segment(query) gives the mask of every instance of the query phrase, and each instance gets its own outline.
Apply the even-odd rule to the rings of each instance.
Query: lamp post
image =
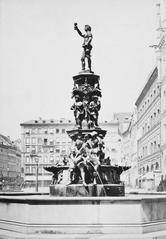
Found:
[[[38,192],[38,169],[39,157],[41,157],[35,154],[31,154],[30,157],[35,159],[36,165],[36,192]]]

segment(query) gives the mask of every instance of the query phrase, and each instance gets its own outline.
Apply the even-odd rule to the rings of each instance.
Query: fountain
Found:
[[[71,151],[67,158],[61,164],[50,167],[45,167],[45,170],[53,173],[52,185],[50,185],[50,195],[57,196],[124,196],[125,192],[124,185],[120,180],[120,176],[122,172],[127,170],[131,167],[112,165],[109,156],[106,159],[104,149],[105,149],[104,140],[103,140],[106,134],[106,131],[100,128],[98,124],[98,118],[101,105],[100,98],[102,97],[100,85],[100,76],[95,74],[92,70],[91,65],[91,51],[92,47],[91,43],[92,39],[91,27],[89,25],[85,25],[85,35],[80,30],[75,22],[74,28],[80,36],[84,38],[83,47],[83,51],[81,59],[82,65],[82,71],[77,75],[73,76],[74,86],[72,92],[72,98],[74,98],[74,102],[71,108],[74,114],[76,125],[74,129],[67,132],[73,143],[72,144]],[[87,69],[85,69],[85,60],[87,60],[88,65]]]
[[[94,74],[91,69],[91,60],[90,53],[92,48],[91,44],[92,36],[90,27],[86,25],[86,34],[83,35],[75,23],[75,29],[80,35],[84,37],[82,61],[82,71],[77,75],[73,77],[74,85],[72,96],[75,101],[72,108],[76,122],[76,126],[73,130],[69,130],[68,134],[73,143],[70,154],[64,159],[62,164],[44,168],[48,171],[53,173],[53,181],[50,187],[50,194],[45,195],[41,193],[0,193],[0,238],[6,238],[15,239],[22,238],[27,239],[31,238],[64,239],[68,238],[79,239],[88,238],[86,239],[103,238],[112,239],[116,238],[127,239],[125,238],[142,239],[147,238],[151,239],[158,238],[166,238],[166,196],[158,193],[133,195],[127,194],[124,197],[124,185],[120,180],[120,174],[130,167],[114,166],[109,158],[105,157],[104,146],[104,138],[106,131],[100,128],[98,124],[98,116],[100,108],[100,102],[101,92],[98,75]],[[85,70],[85,60],[88,60],[88,70]]]

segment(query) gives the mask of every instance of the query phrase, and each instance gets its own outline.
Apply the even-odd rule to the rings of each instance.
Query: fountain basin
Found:
[[[95,238],[127,238],[130,234],[130,238],[164,238],[166,237],[166,196],[157,195],[151,196],[142,196],[136,195],[121,197],[52,197],[47,195],[36,196],[33,195],[29,196],[0,196],[0,238],[51,238],[57,239],[62,238],[75,238],[79,239],[84,238],[88,239]],[[162,233],[165,237],[159,237]],[[6,233],[6,237],[2,236]]]
[[[53,196],[73,197],[82,196],[88,197],[95,196],[124,196],[125,194],[125,187],[123,183],[119,184],[96,184],[98,185],[90,184],[86,186],[85,186],[81,184],[74,184],[66,185],[60,184],[50,185],[50,195]]]

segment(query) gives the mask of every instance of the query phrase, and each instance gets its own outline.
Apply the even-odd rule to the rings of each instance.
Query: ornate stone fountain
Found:
[[[120,180],[120,174],[124,171],[129,169],[130,167],[115,166],[111,165],[111,160],[109,157],[105,158],[105,147],[103,139],[105,138],[106,131],[100,128],[98,124],[98,117],[101,106],[100,99],[102,95],[100,85],[100,77],[93,72],[91,68],[91,51],[92,47],[91,43],[92,39],[91,27],[89,25],[85,25],[85,34],[82,34],[75,22],[74,28],[80,36],[84,38],[83,47],[83,53],[81,58],[82,66],[82,71],[77,75],[73,76],[74,85],[72,92],[72,98],[74,98],[74,102],[71,108],[74,114],[76,124],[74,129],[67,131],[68,135],[72,140],[72,144],[71,151],[67,159],[64,160],[62,164],[45,168],[45,170],[53,173],[53,178],[52,185],[50,185],[50,194],[56,196],[121,196],[125,194],[124,185]],[[85,60],[87,60],[88,65],[87,69],[85,69]]]

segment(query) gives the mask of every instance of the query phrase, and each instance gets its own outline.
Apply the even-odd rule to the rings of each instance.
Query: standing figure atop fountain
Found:
[[[83,34],[82,33],[79,29],[77,25],[77,23],[74,24],[74,29],[77,31],[80,36],[84,38],[84,41],[82,47],[83,47],[83,51],[81,59],[82,65],[82,69],[84,72],[85,68],[85,60],[87,57],[89,71],[92,73],[93,73],[91,69],[91,53],[92,47],[91,42],[93,37],[91,31],[91,27],[89,25],[85,25],[85,32],[87,33]]]

